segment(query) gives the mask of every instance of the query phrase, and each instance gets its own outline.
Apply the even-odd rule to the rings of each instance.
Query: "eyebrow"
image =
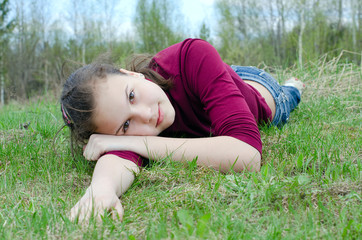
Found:
[[[125,90],[126,102],[128,102],[128,83],[125,88]],[[124,124],[125,123],[122,123],[115,133],[115,135],[117,135],[119,131],[123,128]]]

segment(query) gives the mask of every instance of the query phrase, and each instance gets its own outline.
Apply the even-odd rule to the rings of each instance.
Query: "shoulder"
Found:
[[[152,61],[151,67],[162,75],[166,75],[163,77],[175,76],[179,75],[182,70],[187,65],[191,66],[207,55],[215,56],[212,54],[217,54],[215,48],[209,43],[201,39],[192,38],[188,38],[165,49],[157,53],[154,57]]]
[[[203,56],[213,54],[218,54],[217,51],[213,45],[206,41],[201,39],[185,39],[187,40],[183,41],[181,46],[180,53],[186,58],[198,56]]]
[[[183,41],[170,46],[161,51],[156,54],[154,58],[156,62],[160,61],[165,58],[170,57],[175,57],[181,55],[179,54],[184,54],[189,52],[190,51],[196,51],[206,53],[204,52],[212,51],[216,51],[214,47],[211,44],[204,40],[195,38],[190,38],[183,40]]]
[[[185,39],[182,43],[182,47],[185,48],[194,47],[209,48],[213,49],[214,47],[208,42],[202,39],[194,38],[187,38],[189,39]]]

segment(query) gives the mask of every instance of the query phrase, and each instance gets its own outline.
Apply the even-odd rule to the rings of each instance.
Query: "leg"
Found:
[[[274,119],[276,110],[276,105],[273,97],[269,90],[261,84],[257,82],[243,79],[246,83],[252,86],[262,95],[272,112],[272,120]]]
[[[282,87],[283,91],[287,97],[288,99],[288,103],[290,110],[290,112],[294,110],[297,106],[299,103],[301,99],[301,95],[297,88],[291,86],[287,86],[283,85]]]
[[[277,126],[281,127],[288,121],[290,113],[299,103],[301,94],[296,87],[292,85],[295,83],[288,80],[289,86],[280,86],[278,82],[269,74],[262,70],[258,69],[254,67],[236,66],[231,66],[232,68],[242,79],[252,81],[258,83],[262,85],[269,91],[272,96],[274,100],[275,106],[275,115],[271,124]],[[303,88],[304,86],[303,82],[302,84]],[[301,83],[300,81],[297,83]]]

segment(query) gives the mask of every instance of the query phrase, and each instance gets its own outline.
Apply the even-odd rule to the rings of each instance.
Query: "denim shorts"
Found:
[[[254,81],[261,84],[269,90],[274,99],[276,106],[276,110],[275,115],[271,124],[276,126],[281,127],[288,121],[290,113],[294,110],[299,103],[301,98],[299,90],[297,88],[290,86],[280,86],[278,82],[269,74],[264,71],[259,69],[255,67],[243,66],[238,66],[232,65],[231,67],[243,80],[247,80]]]

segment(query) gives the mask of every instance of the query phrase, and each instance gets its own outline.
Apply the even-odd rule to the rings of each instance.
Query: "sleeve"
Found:
[[[215,48],[207,42],[199,39],[193,39],[183,46],[180,58],[181,70],[180,68],[182,78],[186,79],[190,89],[193,89],[195,95],[199,97],[203,106],[211,121],[211,127],[215,136],[232,136],[254,147],[261,153],[262,151],[262,144],[258,127],[255,119],[245,99],[240,90],[236,85],[228,70],[228,66],[222,60]]]
[[[115,155],[124,159],[130,160],[131,161],[138,165],[140,167],[144,166],[143,165],[143,160],[141,156],[131,151],[111,151],[106,153],[103,155],[111,154]]]

